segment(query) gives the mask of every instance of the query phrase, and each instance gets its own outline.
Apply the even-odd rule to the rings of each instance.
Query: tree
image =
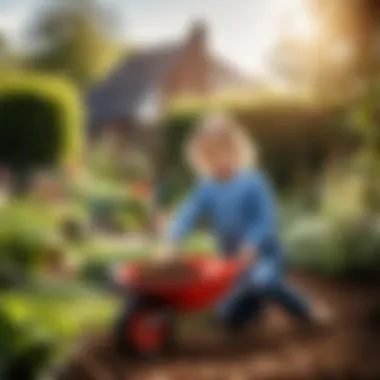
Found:
[[[112,36],[117,21],[115,15],[104,9],[94,0],[82,0],[65,2],[63,6],[57,0],[55,4],[39,17],[35,21],[32,28],[32,33],[39,51],[30,59],[30,65],[36,68],[62,74],[67,76],[80,86],[88,86],[106,71],[118,56],[121,50]]]

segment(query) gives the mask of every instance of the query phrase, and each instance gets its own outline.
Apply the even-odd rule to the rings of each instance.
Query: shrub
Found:
[[[111,269],[109,263],[100,260],[96,261],[90,261],[85,264],[82,268],[79,274],[81,279],[82,279],[87,283],[94,285],[101,286],[108,286],[112,282],[111,273]]]
[[[371,273],[378,270],[380,261],[380,225],[379,221],[367,219],[361,220],[347,220],[343,221],[313,216],[315,217],[304,217],[290,227],[284,234],[284,238],[291,263],[296,267],[307,268],[320,272],[336,274],[360,274]]]
[[[89,229],[87,224],[83,221],[77,218],[70,217],[64,220],[61,225],[61,232],[64,238],[68,241],[74,243],[78,242],[82,242],[88,237],[89,233]]]
[[[379,219],[367,218],[344,222],[336,232],[344,253],[344,262],[346,266],[346,272],[356,274],[378,272],[380,260],[380,228]]]
[[[25,172],[42,167],[73,165],[81,158],[82,117],[78,95],[70,85],[64,81],[56,78],[29,74],[27,75],[16,75],[5,78],[0,78],[0,162],[18,173]]]
[[[2,301],[0,307],[0,379],[21,379],[26,380],[40,378],[41,373],[52,365],[66,361],[71,354],[72,344],[83,333],[84,328],[98,330],[100,326],[105,328],[111,321],[116,310],[114,300],[106,295],[72,283],[63,285],[58,288],[50,283],[44,283],[40,289],[37,285],[32,292],[12,291],[2,295]]]
[[[33,379],[37,377],[41,369],[46,366],[51,358],[51,343],[43,339],[33,338],[30,329],[14,321],[4,310],[0,310],[0,352],[2,353],[0,359],[0,375],[2,379]]]
[[[142,201],[127,194],[122,195],[112,194],[103,194],[105,195],[95,197],[90,200],[91,205],[90,206],[93,221],[98,225],[107,228],[113,229],[120,231],[136,230],[146,225],[148,218],[148,214],[147,205]]]
[[[54,226],[49,218],[38,208],[36,208],[24,202],[10,204],[3,208],[0,218],[0,267],[4,275],[9,274],[18,274],[24,279],[32,273],[33,269],[37,267],[49,253],[52,248],[57,244],[57,237]]]
[[[337,257],[339,254],[337,251],[337,243],[334,237],[334,230],[332,225],[322,218],[309,216],[301,218],[298,222],[293,224],[289,230],[284,233],[284,239],[290,263],[296,267],[307,268],[323,272],[328,272],[335,269],[337,262]]]

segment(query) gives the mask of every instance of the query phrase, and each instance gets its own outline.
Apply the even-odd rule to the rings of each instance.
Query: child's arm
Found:
[[[171,227],[168,234],[168,240],[173,244],[179,244],[182,239],[186,237],[200,219],[205,213],[207,209],[208,200],[208,191],[205,185],[199,184],[193,191],[184,203],[180,207],[179,211],[175,217]]]
[[[266,180],[262,176],[257,176],[252,184],[252,196],[256,206],[255,214],[246,234],[243,245],[245,249],[251,249],[254,253],[260,248],[262,244],[267,238],[275,235],[277,227],[277,217],[276,213],[275,200],[270,187]]]
[[[202,216],[203,216],[207,206],[208,192],[204,186],[199,185],[181,206],[170,228],[165,237],[166,238],[163,246],[161,246],[155,256],[158,261],[159,262],[164,264],[173,259],[179,248],[179,245],[181,241],[191,230]]]

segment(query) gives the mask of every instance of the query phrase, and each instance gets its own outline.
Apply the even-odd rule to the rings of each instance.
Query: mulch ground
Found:
[[[110,339],[106,337],[93,337],[81,343],[80,347],[65,370],[61,380],[278,380],[318,380],[380,380],[380,282],[327,280],[310,275],[293,275],[292,281],[313,299],[324,301],[335,313],[335,323],[333,328],[323,332],[306,332],[274,307],[269,307],[267,318],[242,336],[227,340],[220,339],[206,327],[195,323],[181,329],[175,352],[168,357],[158,360],[141,363],[129,361],[116,353]]]

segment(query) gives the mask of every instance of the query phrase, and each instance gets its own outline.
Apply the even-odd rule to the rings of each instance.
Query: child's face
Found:
[[[236,142],[229,136],[215,134],[210,136],[204,137],[199,146],[199,153],[211,176],[215,178],[228,178],[234,175],[239,170],[239,154],[237,150]]]

